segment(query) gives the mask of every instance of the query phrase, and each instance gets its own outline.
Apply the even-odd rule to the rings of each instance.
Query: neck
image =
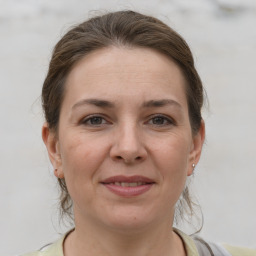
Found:
[[[64,243],[64,256],[94,256],[98,255],[111,256],[151,256],[155,255],[168,256],[173,255],[182,256],[186,255],[182,241],[176,233],[172,231],[172,222],[164,223],[158,223],[158,225],[134,230],[127,232],[128,231],[111,230],[107,228],[101,228],[89,222],[82,226],[80,222],[76,227],[74,231],[69,234]]]

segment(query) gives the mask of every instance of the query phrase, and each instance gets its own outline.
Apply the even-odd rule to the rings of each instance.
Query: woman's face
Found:
[[[51,160],[56,170],[56,176],[64,177],[74,205],[75,221],[91,223],[110,228],[125,230],[136,227],[144,227],[161,223],[167,223],[171,226],[174,213],[175,204],[183,190],[186,179],[192,172],[192,164],[199,160],[204,134],[203,123],[199,132],[196,136],[192,136],[185,93],[185,81],[181,72],[177,65],[165,56],[153,50],[145,48],[135,48],[131,49],[111,47],[95,51],[87,56],[76,65],[69,75],[66,84],[65,95],[60,114],[58,137],[50,133],[46,125],[43,129],[43,137],[48,149]]]

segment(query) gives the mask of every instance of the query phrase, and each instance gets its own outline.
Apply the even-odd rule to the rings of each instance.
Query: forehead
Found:
[[[185,100],[185,80],[179,67],[168,57],[154,50],[146,48],[126,48],[110,47],[94,51],[86,56],[76,64],[70,73],[66,82],[66,88],[65,97],[73,98],[73,100],[78,97],[84,97],[89,95],[102,97],[113,96],[114,94],[132,96],[140,95],[140,97],[161,97],[169,93],[173,97],[179,97],[181,100]]]

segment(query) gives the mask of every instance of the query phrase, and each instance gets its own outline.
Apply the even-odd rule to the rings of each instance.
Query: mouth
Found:
[[[150,183],[140,182],[114,182],[112,183],[108,183],[106,184],[112,185],[126,187],[135,187],[143,185],[146,185]]]
[[[109,191],[119,196],[126,197],[131,197],[138,196],[145,193],[150,190],[155,183],[154,181],[146,177],[140,176],[133,176],[129,177],[125,176],[116,176],[105,179],[100,183],[105,186]]]

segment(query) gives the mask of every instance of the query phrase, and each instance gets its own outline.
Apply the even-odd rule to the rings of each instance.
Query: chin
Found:
[[[106,214],[104,220],[105,225],[112,229],[120,232],[121,233],[135,233],[145,229],[152,225],[156,221],[151,214],[144,209],[133,209],[139,207],[133,207],[128,209],[125,207],[127,209],[120,209],[119,211],[111,212],[110,212],[107,217],[107,213],[105,212]]]

